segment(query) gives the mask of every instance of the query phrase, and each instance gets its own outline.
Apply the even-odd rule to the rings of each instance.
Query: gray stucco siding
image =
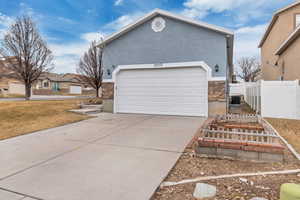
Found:
[[[104,79],[110,79],[113,69],[113,66],[136,64],[146,64],[161,63],[178,62],[205,61],[212,69],[213,77],[226,77],[227,55],[226,35],[204,28],[199,27],[163,16],[166,22],[166,28],[161,32],[154,32],[151,27],[152,19],[139,26],[118,38],[112,41],[105,46],[103,58],[104,64]],[[215,72],[215,64],[219,65],[219,72]],[[111,72],[109,76],[107,69]]]

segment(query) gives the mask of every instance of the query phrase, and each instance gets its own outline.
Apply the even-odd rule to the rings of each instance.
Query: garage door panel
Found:
[[[169,95],[167,96],[156,96],[154,97],[149,94],[142,96],[130,96],[122,97],[124,102],[125,101],[127,102],[126,105],[131,104],[140,103],[144,104],[145,103],[170,103],[170,97],[173,97],[172,102],[172,104],[179,103],[194,103],[198,104],[207,102],[203,99],[207,96],[201,95],[197,96],[185,96],[184,98],[180,98],[174,95],[174,96]],[[122,105],[122,103],[118,104],[121,105]],[[197,98],[193,98],[194,97],[198,97]],[[193,97],[191,98],[189,97]]]
[[[208,99],[207,95],[208,87],[206,73],[201,67],[193,68],[184,67],[186,68],[158,69],[152,69],[122,70],[118,73],[116,81],[117,88],[115,98],[116,98],[115,111],[121,113],[134,113],[157,114],[176,115],[199,116],[207,116]]]

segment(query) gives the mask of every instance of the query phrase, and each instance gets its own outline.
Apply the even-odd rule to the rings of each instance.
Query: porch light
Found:
[[[219,72],[219,65],[217,65],[219,64],[215,65],[215,72]]]

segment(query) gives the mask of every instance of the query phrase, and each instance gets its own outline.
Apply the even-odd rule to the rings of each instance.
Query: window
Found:
[[[48,88],[49,86],[49,82],[47,81],[48,82],[44,82],[43,85],[44,88]]]
[[[296,14],[295,17],[295,27],[298,27],[300,24],[300,14]]]

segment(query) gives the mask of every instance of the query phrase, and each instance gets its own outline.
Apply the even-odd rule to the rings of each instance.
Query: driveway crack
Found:
[[[46,200],[44,199],[30,195],[18,192],[8,189],[0,187],[0,190],[6,191],[7,192],[16,194],[22,196],[19,200],[22,200],[26,198],[29,198],[37,200]]]

